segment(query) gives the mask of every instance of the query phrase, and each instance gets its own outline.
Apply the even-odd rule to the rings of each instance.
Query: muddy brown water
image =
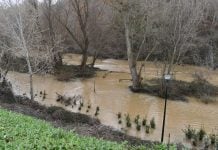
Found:
[[[116,129],[133,136],[148,140],[160,141],[161,135],[164,100],[160,98],[144,94],[138,94],[130,92],[128,87],[132,83],[127,80],[119,82],[119,79],[129,79],[130,77],[127,61],[119,60],[107,59],[105,60],[97,60],[96,67],[107,70],[98,72],[95,78],[87,79],[76,79],[69,82],[63,82],[57,81],[55,77],[51,75],[39,76],[41,75],[34,75],[34,92],[36,95],[35,100],[47,106],[59,106],[74,112],[79,112],[77,107],[72,108],[71,106],[66,107],[56,101],[57,93],[68,96],[82,95],[85,107],[80,112],[94,117],[95,109],[98,105],[100,108],[100,113],[98,117],[103,124],[111,126]],[[218,102],[209,104],[205,104],[194,98],[189,98],[189,102],[172,101],[168,101],[165,136],[165,142],[168,142],[168,135],[171,134],[170,141],[173,142],[185,142],[185,137],[182,129],[189,125],[198,128],[203,127],[208,132],[218,132]],[[175,69],[175,78],[180,80],[189,81],[193,81],[193,74],[197,71],[205,72],[203,73],[212,84],[218,85],[218,71],[211,71],[207,69],[193,66],[177,66]],[[124,115],[128,113],[132,121],[139,114],[141,118],[146,117],[148,123],[154,116],[156,124],[156,129],[149,134],[146,134],[143,127],[141,131],[137,131],[133,122],[133,126],[130,130],[125,127]],[[8,76],[9,80],[13,83],[13,89],[16,94],[21,95],[25,93],[28,95],[29,88],[28,79],[28,75],[15,72],[10,72]],[[159,76],[160,73],[161,63],[146,63],[146,70],[143,71],[143,76],[147,78],[153,78]],[[80,55],[68,54],[64,56],[64,62],[67,64],[78,64],[80,59]],[[123,117],[122,125],[118,124],[117,112],[121,112]],[[45,100],[39,95],[40,91],[45,91],[47,95]],[[86,109],[89,104],[91,104],[91,111],[86,114]],[[95,84],[96,94],[94,91],[94,82]],[[109,71],[115,71],[113,72],[107,72]],[[218,99],[216,96],[214,99]]]

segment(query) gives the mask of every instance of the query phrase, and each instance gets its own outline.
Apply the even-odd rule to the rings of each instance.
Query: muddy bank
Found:
[[[55,70],[54,75],[56,76],[57,80],[62,81],[68,81],[72,79],[81,78],[93,78],[96,74],[97,71],[104,71],[98,68],[87,66],[86,66],[84,70],[83,69],[82,71],[80,66],[72,65],[61,65],[63,66],[58,66]]]
[[[167,97],[171,100],[182,101],[186,102],[188,101],[188,97],[192,97],[196,98],[205,103],[215,102],[214,97],[218,96],[218,86],[213,85],[208,82],[207,80],[203,79],[197,79],[190,82],[189,82],[178,80],[173,80],[168,83],[167,84],[168,89],[168,93]],[[147,80],[146,82],[142,84],[141,88],[135,89],[132,88],[132,86],[129,86],[130,90],[135,93],[141,93],[148,94],[154,96],[160,97],[161,98],[165,98],[165,85],[163,85],[163,89],[161,85],[162,81],[161,79],[150,79],[152,80]]]

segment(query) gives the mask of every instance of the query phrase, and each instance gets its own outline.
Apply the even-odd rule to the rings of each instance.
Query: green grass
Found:
[[[28,150],[48,150],[46,149],[53,150],[110,150],[124,150],[128,149],[133,150],[137,149],[140,150],[149,149],[144,147],[129,147],[126,142],[119,144],[115,142],[111,142],[97,139],[92,137],[82,137],[72,132],[68,132],[62,129],[55,128],[50,124],[44,121],[38,120],[30,117],[0,109],[0,150],[12,150],[16,149],[23,150],[23,149]],[[166,149],[166,146],[162,145],[154,145],[151,149],[162,150]]]

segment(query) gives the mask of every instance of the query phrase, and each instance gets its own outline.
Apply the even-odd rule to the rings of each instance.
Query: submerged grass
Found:
[[[0,110],[0,123],[1,121],[0,128],[0,149],[21,149],[19,150],[28,149],[62,149],[87,150],[91,149],[100,150],[124,150],[128,149],[132,150],[139,149],[147,150],[145,149],[163,150],[167,148],[165,145],[154,144],[154,145],[147,147],[141,146],[137,147],[133,147],[129,146],[126,142],[120,144],[116,142],[112,142],[101,140],[91,137],[82,137],[72,132],[68,132],[62,129],[56,128],[49,124],[43,121],[26,116],[19,114],[14,113],[1,109]],[[174,146],[170,148],[174,150]]]

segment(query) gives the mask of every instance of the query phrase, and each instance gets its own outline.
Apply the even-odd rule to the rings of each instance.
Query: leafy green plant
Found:
[[[1,122],[0,127],[0,149],[22,149],[20,150],[27,149],[34,149],[39,150],[44,149],[55,150],[57,149],[70,150],[125,150],[129,149],[130,150],[145,150],[149,149],[156,150],[165,150],[167,147],[163,144],[151,144],[147,146],[130,146],[127,142],[121,143],[106,141],[101,139],[97,139],[93,137],[84,137],[76,134],[71,131],[66,131],[55,127],[50,124],[40,120],[19,114],[14,113],[4,110],[0,109],[0,118]],[[171,146],[169,150],[176,150],[175,146]]]
[[[90,137],[83,137],[76,134],[72,132],[62,130],[62,129],[55,128],[50,124],[43,121],[22,115],[10,112],[0,109],[1,122],[0,131],[0,149],[22,149],[20,150],[29,149],[27,150],[35,149],[39,150],[44,149],[62,149],[83,150],[81,149],[91,150],[95,149],[96,150],[122,150],[127,149],[126,143],[119,144],[115,142],[111,142],[98,139]]]

